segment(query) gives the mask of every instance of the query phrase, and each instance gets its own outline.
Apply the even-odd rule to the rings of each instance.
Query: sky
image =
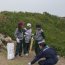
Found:
[[[0,0],[0,11],[16,11],[16,12],[20,11],[25,12],[35,12],[40,13],[47,12],[53,15],[62,16],[60,17],[65,17],[65,0]]]

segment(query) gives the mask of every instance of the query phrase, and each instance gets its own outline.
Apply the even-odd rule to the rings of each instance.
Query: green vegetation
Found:
[[[4,11],[5,12],[0,12],[0,31],[1,33],[5,33],[9,35],[14,39],[14,32],[17,26],[17,23],[22,20],[23,22],[24,20],[25,24],[28,22],[30,22],[32,24],[33,32],[35,31],[35,26],[38,22],[39,23],[42,25],[42,29],[43,28],[45,33],[46,39],[47,44],[53,47],[57,50],[58,54],[62,55],[60,56],[65,56],[65,18],[63,18],[51,15],[45,12],[43,14],[37,13],[32,13],[24,12],[26,13],[22,12],[17,12],[19,13],[14,12],[10,12]]]

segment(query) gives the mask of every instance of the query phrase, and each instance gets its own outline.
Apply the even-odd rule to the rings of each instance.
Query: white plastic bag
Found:
[[[31,62],[29,62],[28,65],[31,65]]]
[[[7,43],[7,59],[9,60],[14,59],[14,43]]]

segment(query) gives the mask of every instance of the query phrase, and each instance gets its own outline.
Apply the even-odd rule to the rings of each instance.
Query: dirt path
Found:
[[[0,52],[0,65],[27,65],[29,61],[31,61],[33,57],[34,54],[31,53],[28,57],[22,56],[24,57],[18,57],[13,60],[7,60],[6,55],[6,53],[4,53]],[[65,65],[65,58],[63,58],[61,57],[57,64],[58,65]],[[34,65],[38,65],[36,62]]]

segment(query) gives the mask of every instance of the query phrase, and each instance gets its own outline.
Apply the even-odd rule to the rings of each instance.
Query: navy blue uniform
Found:
[[[52,65],[56,64],[58,60],[57,55],[54,49],[51,48],[47,46],[38,54],[40,55],[37,55],[33,61],[32,60],[31,64],[34,64],[36,61],[40,60],[39,62],[38,61],[39,65]],[[41,60],[39,59],[44,58],[45,58],[45,60]]]

